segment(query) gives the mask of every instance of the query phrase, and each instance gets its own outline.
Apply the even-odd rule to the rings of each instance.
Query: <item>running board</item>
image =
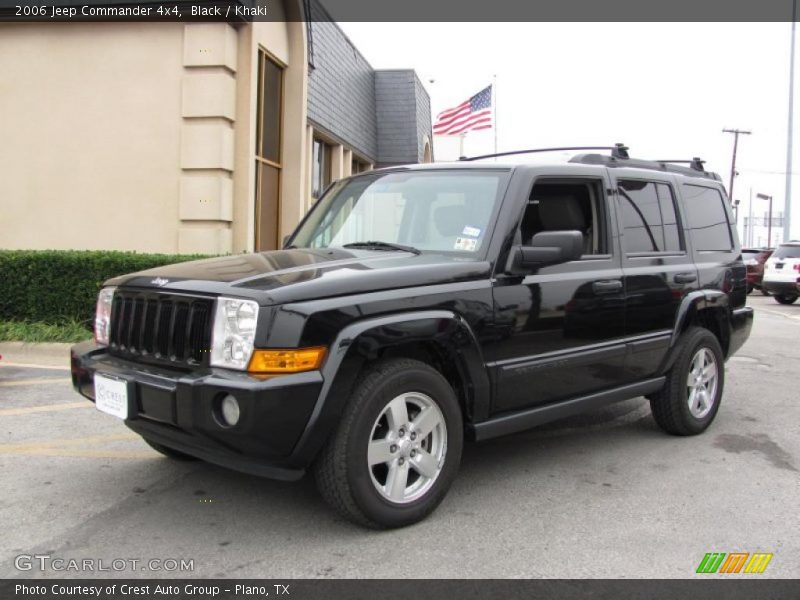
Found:
[[[473,425],[474,439],[479,441],[526,430],[542,424],[598,408],[621,401],[652,393],[663,387],[666,377],[660,377],[572,399],[499,416],[483,422]]]

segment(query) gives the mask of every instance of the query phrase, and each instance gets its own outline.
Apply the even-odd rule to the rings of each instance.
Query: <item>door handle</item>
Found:
[[[692,273],[679,273],[674,276],[674,282],[683,284],[687,283],[691,283],[697,280],[696,274]]]
[[[616,292],[622,290],[622,282],[619,280],[605,280],[603,281],[599,281],[593,282],[592,286],[593,292],[600,294],[604,294]]]

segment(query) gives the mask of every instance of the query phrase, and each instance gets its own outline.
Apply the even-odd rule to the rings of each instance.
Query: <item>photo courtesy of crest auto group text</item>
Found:
[[[504,598],[627,596],[711,598],[796,598],[800,589],[800,411],[795,374],[800,364],[800,182],[795,164],[795,0],[737,7],[715,0],[659,6],[541,0],[470,7],[451,2],[388,4],[351,0],[90,1],[0,2],[0,461],[3,485],[0,597],[19,599],[225,599],[371,597],[385,594]]]

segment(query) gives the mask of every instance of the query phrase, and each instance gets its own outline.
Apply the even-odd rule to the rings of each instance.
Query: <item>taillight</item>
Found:
[[[100,290],[97,300],[94,327],[94,339],[97,344],[108,345],[109,341],[109,336],[111,316],[111,311],[115,287],[107,287]]]
[[[800,271],[800,263],[796,263],[793,265],[793,269],[797,271]]]

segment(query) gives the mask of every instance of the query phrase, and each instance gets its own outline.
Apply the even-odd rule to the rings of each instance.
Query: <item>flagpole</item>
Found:
[[[496,92],[497,88],[497,77],[495,73],[493,76],[492,100],[494,113],[494,153],[497,154],[498,152],[497,123],[497,96]],[[498,159],[495,157],[495,161]]]

